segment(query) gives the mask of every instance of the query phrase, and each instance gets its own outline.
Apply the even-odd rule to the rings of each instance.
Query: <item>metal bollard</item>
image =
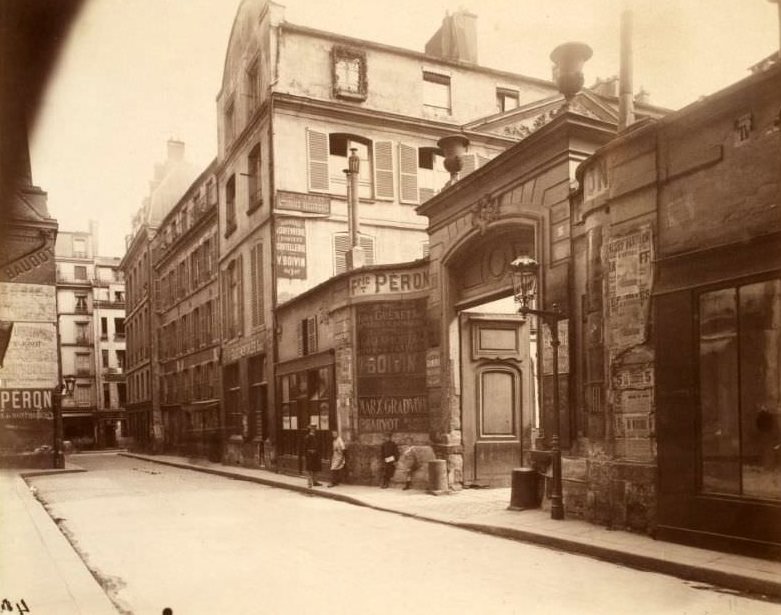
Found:
[[[512,473],[511,488],[511,498],[509,510],[522,510],[540,507],[539,490],[539,477],[537,471],[532,468],[524,467],[513,469]]]
[[[447,476],[447,465],[445,460],[436,459],[428,461],[428,467],[429,487],[428,492],[432,494],[437,495],[450,492],[449,491]]]

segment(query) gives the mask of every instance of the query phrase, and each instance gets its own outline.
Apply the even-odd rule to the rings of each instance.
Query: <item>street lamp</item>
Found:
[[[561,456],[559,437],[560,428],[558,351],[560,343],[558,332],[558,323],[567,316],[559,310],[557,304],[553,304],[551,310],[541,310],[531,307],[536,296],[539,276],[539,265],[536,260],[528,256],[522,256],[515,259],[510,265],[512,274],[514,297],[519,306],[519,313],[525,316],[531,314],[540,317],[550,331],[553,354],[552,358],[553,378],[553,409],[554,419],[550,447],[552,470],[551,519],[562,520],[564,516],[562,489]]]
[[[53,463],[55,468],[60,469],[65,468],[63,446],[62,404],[62,397],[69,397],[73,394],[76,378],[73,376],[67,376],[58,385],[55,389],[53,402],[54,418],[54,449],[53,453],[54,457]]]

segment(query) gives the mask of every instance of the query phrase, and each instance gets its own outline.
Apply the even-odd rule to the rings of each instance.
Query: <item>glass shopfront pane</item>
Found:
[[[770,280],[740,287],[739,292],[740,320],[741,448],[743,495],[767,499],[781,499],[781,431],[779,423],[781,416],[781,303],[781,280]]]
[[[715,493],[740,494],[740,434],[738,386],[737,302],[736,289],[730,288],[707,293],[700,296],[700,318],[699,341],[701,422],[700,446],[701,454],[702,491]]]

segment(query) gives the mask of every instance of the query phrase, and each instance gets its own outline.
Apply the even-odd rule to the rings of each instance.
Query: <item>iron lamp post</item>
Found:
[[[63,442],[62,405],[62,398],[71,396],[74,390],[76,378],[73,376],[67,376],[58,385],[55,389],[53,398],[54,426],[54,437],[53,462],[54,468],[61,469],[65,467],[64,459]]]
[[[539,317],[550,331],[553,354],[552,358],[553,380],[553,412],[554,416],[550,446],[552,470],[551,518],[555,520],[564,520],[564,512],[562,490],[561,452],[560,443],[559,375],[558,354],[560,343],[558,332],[559,321],[566,319],[566,315],[554,303],[551,310],[542,310],[532,307],[536,296],[539,277],[539,265],[535,259],[527,256],[522,256],[515,259],[510,265],[512,274],[514,297],[519,306],[518,312],[525,316],[530,314]]]

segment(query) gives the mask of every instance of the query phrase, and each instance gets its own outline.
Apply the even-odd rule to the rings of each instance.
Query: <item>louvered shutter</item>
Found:
[[[309,176],[309,191],[329,192],[329,146],[327,134],[309,129],[307,129],[308,172]]]
[[[236,269],[238,287],[237,298],[238,303],[237,332],[239,336],[243,334],[244,330],[244,294],[243,289],[244,289],[243,266],[243,255],[239,255],[237,259],[237,271]]]
[[[311,354],[317,351],[317,319],[315,315],[314,317],[307,318],[307,332],[307,339],[306,348],[307,354]]]
[[[362,249],[364,253],[364,262],[367,266],[375,264],[374,238],[364,235],[359,235],[359,245]]]
[[[304,356],[304,338],[305,334],[306,320],[302,320],[298,322],[297,333],[297,342],[298,356]]]
[[[400,199],[401,203],[418,204],[418,183],[417,179],[418,159],[417,148],[399,143],[399,169]]]
[[[229,305],[230,292],[229,279],[229,270],[222,271],[222,323],[223,339],[230,339],[232,335],[229,324],[229,312],[230,314]]]
[[[426,201],[434,196],[435,192],[432,188],[420,188],[419,191],[420,203],[425,203]]]
[[[463,167],[460,173],[460,177],[464,177],[472,172],[476,169],[476,158],[475,154],[462,154],[461,157]]]
[[[252,314],[251,323],[253,327],[258,325],[257,310],[256,305],[257,307],[258,296],[259,290],[257,282],[258,277],[257,264],[257,259],[258,245],[251,247],[250,257],[251,273],[251,292]]]
[[[334,234],[334,275],[337,275],[347,270],[346,255],[350,247],[350,239],[348,234],[344,233]]]
[[[375,197],[380,200],[394,200],[395,196],[394,184],[393,161],[393,144],[389,141],[376,141],[374,145],[375,192]]]

